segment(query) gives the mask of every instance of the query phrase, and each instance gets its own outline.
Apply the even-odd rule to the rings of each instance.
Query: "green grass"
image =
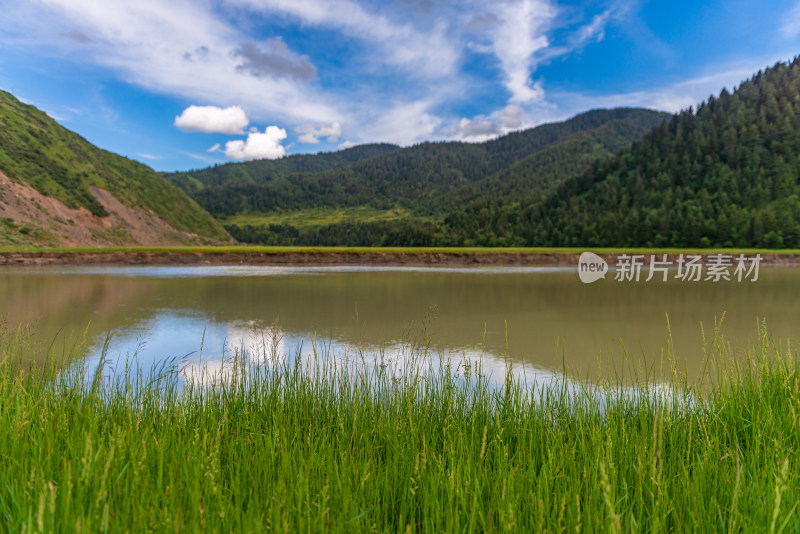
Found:
[[[304,229],[346,222],[356,222],[360,223],[369,222],[392,221],[414,218],[420,220],[410,210],[400,207],[387,210],[382,210],[367,206],[357,206],[355,207],[327,208],[322,207],[305,209],[281,213],[277,212],[261,214],[239,214],[231,217],[219,219],[221,224],[228,225],[267,227],[271,225],[290,225],[298,229]]]
[[[39,347],[20,337],[4,339],[0,376],[0,528],[9,532],[200,532],[319,532],[481,532],[485,531],[552,532],[693,531],[770,532],[800,531],[800,457],[800,380],[794,358],[761,332],[759,344],[736,356],[716,337],[705,347],[713,380],[702,396],[675,373],[671,395],[651,394],[644,383],[627,391],[584,385],[575,394],[560,388],[526,388],[513,380],[501,389],[493,389],[471,369],[444,365],[428,375],[410,374],[395,378],[379,366],[350,378],[342,373],[308,374],[298,364],[233,374],[230,380],[212,388],[188,386],[181,392],[165,386],[167,377],[136,385],[121,379],[104,388],[102,378],[64,372],[52,379],[59,366],[25,367],[41,349],[52,363],[81,354],[82,346]]]
[[[238,252],[269,253],[335,252],[358,253],[421,253],[425,254],[444,253],[477,254],[505,253],[550,254],[578,254],[589,251],[601,254],[656,254],[660,253],[687,254],[757,254],[784,254],[789,255],[800,254],[800,249],[710,248],[605,248],[571,247],[567,248],[555,247],[339,247],[317,246],[269,246],[236,245],[232,246],[204,246],[110,247],[0,247],[0,252],[48,251],[61,252],[188,252],[217,253]]]

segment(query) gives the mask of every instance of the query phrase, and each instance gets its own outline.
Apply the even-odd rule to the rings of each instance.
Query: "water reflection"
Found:
[[[677,366],[696,378],[703,366],[702,322],[708,337],[716,319],[726,313],[724,331],[735,348],[749,345],[757,337],[757,319],[765,319],[776,338],[794,340],[800,309],[800,269],[763,269],[758,283],[619,283],[608,280],[584,286],[573,270],[518,268],[473,268],[451,269],[236,267],[186,267],[30,268],[0,270],[0,315],[8,325],[33,324],[39,335],[48,338],[84,331],[89,323],[90,366],[97,363],[107,332],[114,332],[107,349],[110,362],[133,360],[145,368],[173,358],[185,363],[185,376],[197,376],[201,364],[225,370],[222,362],[238,349],[248,349],[276,325],[280,328],[280,353],[288,357],[310,357],[316,348],[348,358],[358,356],[403,362],[409,341],[429,347],[423,355],[429,362],[448,360],[480,361],[485,368],[503,375],[506,362],[513,361],[524,376],[548,381],[566,371],[595,379],[599,373],[626,381],[636,372],[662,378],[671,370],[662,356],[670,338],[669,323]]]

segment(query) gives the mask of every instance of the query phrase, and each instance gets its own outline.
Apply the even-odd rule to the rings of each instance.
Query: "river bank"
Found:
[[[494,251],[490,249],[349,249],[243,248],[221,247],[217,248],[121,249],[77,249],[0,251],[0,266],[22,266],[136,265],[303,265],[424,266],[517,266],[540,267],[577,267],[580,255],[579,251],[572,249],[546,252],[505,249]],[[646,266],[654,253],[659,261],[665,253],[669,262],[676,263],[681,254],[700,255],[703,263],[708,263],[709,257],[721,254],[737,257],[742,252],[748,257],[755,256],[755,251],[699,251],[695,250],[679,251],[646,250],[636,249],[596,253],[613,266],[623,254],[643,254]],[[800,252],[761,252],[761,266],[780,267],[800,267]]]

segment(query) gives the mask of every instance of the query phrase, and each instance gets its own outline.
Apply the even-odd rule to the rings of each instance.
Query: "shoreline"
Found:
[[[332,250],[328,251],[318,250],[299,251],[295,250],[198,250],[132,250],[100,250],[94,251],[80,250],[0,251],[0,266],[50,266],[113,265],[127,266],[136,265],[269,265],[319,266],[332,265],[377,266],[514,266],[542,267],[577,267],[580,252],[512,252],[443,251],[439,250],[428,252],[416,250],[404,251]],[[770,253],[761,253],[761,267],[800,267],[800,253]],[[659,260],[666,253],[669,261],[676,262],[681,252],[666,252],[655,250],[651,252],[637,251],[597,252],[612,267],[622,254],[644,254],[646,268],[651,254],[655,254]],[[711,252],[686,251],[682,254],[701,256],[704,264],[708,262],[709,255],[727,254],[737,258],[741,251],[728,252],[715,250]],[[747,257],[755,256],[755,252],[744,252]]]

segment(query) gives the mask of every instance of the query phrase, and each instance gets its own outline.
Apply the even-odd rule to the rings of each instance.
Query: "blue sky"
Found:
[[[675,112],[739,83],[760,69],[800,54],[800,1],[656,1],[560,2],[556,0],[455,1],[285,0],[0,0],[0,87],[46,111],[59,122],[102,147],[146,163],[159,171],[205,167],[213,163],[334,150],[362,143],[385,142],[408,145],[428,140],[478,141],[599,107],[640,106]]]

